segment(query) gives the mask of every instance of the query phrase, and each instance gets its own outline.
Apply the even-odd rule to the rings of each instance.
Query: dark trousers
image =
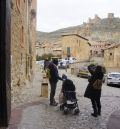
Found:
[[[57,83],[53,82],[50,82],[51,89],[50,90],[50,102],[52,105],[55,101],[54,97],[55,95]]]
[[[95,114],[100,114],[101,112],[101,104],[99,96],[98,98],[92,98],[91,101],[93,109]]]

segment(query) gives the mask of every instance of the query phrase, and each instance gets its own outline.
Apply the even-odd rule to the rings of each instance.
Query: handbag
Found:
[[[95,80],[93,84],[93,88],[99,90],[102,88],[102,80],[98,79],[96,80]]]

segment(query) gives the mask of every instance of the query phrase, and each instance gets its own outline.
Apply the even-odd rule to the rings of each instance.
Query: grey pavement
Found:
[[[116,110],[118,111],[113,112],[110,117],[109,119],[108,126],[107,124],[108,128],[109,129],[120,129],[120,110]]]
[[[19,105],[24,105],[22,106],[18,106],[17,105],[15,109],[13,109],[12,116],[10,124],[9,129],[107,129],[109,123],[107,122],[111,122],[110,119],[112,113],[120,109],[120,88],[110,87],[106,86],[106,84],[103,84],[102,97],[101,96],[102,108],[102,115],[96,118],[95,118],[91,116],[92,108],[91,103],[89,99],[83,97],[83,95],[87,85],[87,79],[82,79],[70,74],[70,71],[60,70],[60,75],[62,75],[62,73],[66,74],[69,78],[73,80],[74,84],[76,85],[76,89],[79,107],[80,109],[80,113],[77,117],[69,113],[66,117],[59,109],[59,107],[55,107],[49,106],[49,98],[47,99],[40,97],[40,84],[42,79],[41,76],[41,72],[36,72],[36,76],[33,83],[33,86],[29,89],[24,90],[23,99],[22,103],[20,104],[19,102]],[[58,96],[61,88],[62,83],[60,80],[58,83],[56,95],[56,100],[58,100]],[[113,128],[108,128],[111,129]]]

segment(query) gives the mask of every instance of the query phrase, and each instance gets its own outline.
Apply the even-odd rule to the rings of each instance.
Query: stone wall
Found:
[[[32,7],[31,9],[32,5],[31,1],[25,0],[12,0],[12,8],[11,27],[11,74],[12,92],[12,96],[17,96],[15,95],[20,94],[20,89],[25,86],[26,86],[26,82],[31,81],[32,78],[34,74],[35,68],[35,51],[36,33],[36,16],[32,17],[31,13]],[[36,0],[32,0],[34,2],[34,9],[35,7]]]
[[[11,61],[12,71],[12,86],[17,86],[21,85],[25,83],[25,76],[26,60],[26,55],[25,57],[26,51],[26,31],[27,33],[26,26],[26,19],[25,19],[27,11],[26,12],[26,7],[27,3],[23,1],[20,2],[20,1],[13,0],[12,2],[13,2],[12,12],[11,25],[11,55],[12,63]]]
[[[35,49],[36,41],[36,14],[37,10],[36,12],[37,6],[36,8],[37,2],[37,0],[32,0],[31,5],[30,4],[29,9],[30,7],[29,12],[30,10],[29,15],[30,15],[29,19],[30,23],[29,21],[30,25],[29,28],[30,32],[30,36],[29,39],[30,37],[31,46],[29,46],[31,49],[30,53],[31,57],[30,62],[30,79],[29,77],[30,80],[34,78],[35,66],[36,62],[35,64],[36,58],[36,47]]]

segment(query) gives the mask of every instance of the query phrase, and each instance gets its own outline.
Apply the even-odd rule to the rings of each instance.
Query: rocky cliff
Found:
[[[62,34],[69,33],[77,33],[86,38],[91,39],[89,40],[100,41],[109,41],[120,42],[120,18],[114,17],[115,16],[110,17],[111,15],[106,18],[104,18],[102,19],[97,16],[96,15],[94,19],[89,19],[89,22],[87,23],[83,23],[82,25],[69,27],[68,28],[64,28],[59,30],[48,33],[40,32],[39,31],[37,32],[38,36],[38,42],[42,42],[40,43],[47,41],[47,42],[51,42],[52,43],[57,41],[61,39]]]

